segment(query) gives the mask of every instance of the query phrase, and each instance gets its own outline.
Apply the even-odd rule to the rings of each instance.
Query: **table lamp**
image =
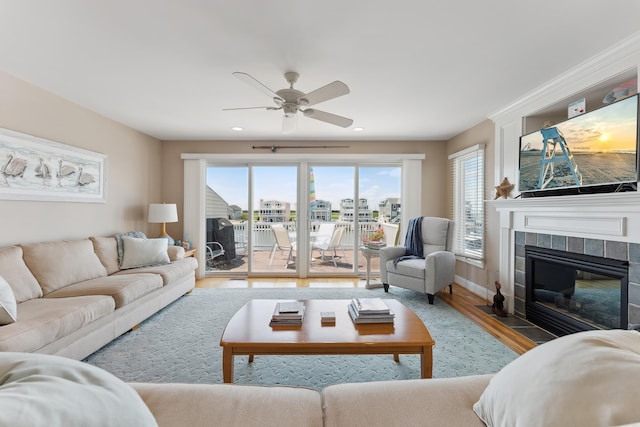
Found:
[[[160,237],[167,238],[169,246],[173,246],[175,242],[173,238],[166,233],[166,223],[171,222],[178,222],[177,205],[175,204],[167,204],[163,203],[161,204],[150,204],[148,214],[148,223],[162,223],[162,231]]]

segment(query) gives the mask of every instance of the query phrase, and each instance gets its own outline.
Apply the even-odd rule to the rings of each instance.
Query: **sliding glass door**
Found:
[[[402,219],[401,199],[402,187],[401,183],[402,175],[402,167],[398,165],[361,165],[358,169],[359,218],[359,236],[360,260],[362,261],[358,266],[358,273],[365,276],[368,286],[381,283],[374,281],[372,276],[377,276],[379,271],[379,246],[395,245],[397,235]]]
[[[311,250],[309,266],[309,274],[349,274],[354,272],[354,259],[353,252],[356,239],[353,214],[354,210],[355,172],[355,166],[322,165],[310,165],[308,175],[310,192],[309,197],[309,239]]]
[[[252,271],[262,273],[274,273],[280,275],[284,273],[295,273],[297,269],[299,256],[297,228],[297,215],[296,208],[299,204],[297,198],[298,166],[280,165],[268,166],[251,166],[252,198],[252,234],[253,238],[252,253]]]
[[[227,166],[221,165],[208,167],[206,171],[205,200],[206,235],[206,272],[227,272],[246,273],[249,269],[248,257],[250,216],[249,203],[249,166]]]
[[[386,232],[386,242],[393,244],[401,223],[402,163],[338,162],[280,162],[236,165],[210,162],[205,167],[206,182],[204,203],[206,236],[206,274],[214,276],[293,276],[300,277],[317,276],[366,276],[368,261],[370,270],[375,276],[379,268],[377,257],[362,249],[368,240]]]

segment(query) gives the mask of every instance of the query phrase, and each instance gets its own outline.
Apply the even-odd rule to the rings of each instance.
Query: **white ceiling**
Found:
[[[597,0],[536,0],[525,2],[510,0],[320,0],[0,0],[0,69],[130,127],[163,140],[202,139],[307,140],[446,140],[478,123],[522,95],[640,30],[640,1]],[[281,133],[282,111],[222,111],[223,107],[272,106],[272,101],[261,92],[232,76],[233,71],[247,72],[275,91],[287,87],[283,73],[292,70],[301,74],[295,87],[305,93],[338,79],[350,86],[351,94],[319,104],[314,108],[354,119],[352,128],[345,129],[300,116],[298,130],[289,136]],[[231,126],[243,126],[244,132],[232,132]],[[354,132],[353,127],[363,127],[364,132]]]

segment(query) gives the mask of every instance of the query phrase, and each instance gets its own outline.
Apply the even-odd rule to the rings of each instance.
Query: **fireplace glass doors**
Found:
[[[562,335],[590,329],[602,329],[627,328],[627,304],[628,262],[542,248],[525,246],[526,276],[526,311],[527,319],[555,334]]]

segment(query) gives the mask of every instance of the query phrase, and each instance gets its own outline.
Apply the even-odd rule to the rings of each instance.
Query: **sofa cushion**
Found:
[[[378,382],[335,384],[324,388],[323,396],[326,427],[354,426],[449,426],[480,427],[484,426],[472,410],[472,406],[489,382],[491,375],[479,375],[466,377],[420,380],[401,380]]]
[[[231,426],[254,427],[323,427],[323,420],[321,394],[316,390],[294,387],[276,387],[217,384],[135,384],[130,384],[139,394],[150,409],[160,426]]]
[[[122,260],[120,264],[120,269],[127,269],[148,266],[167,264],[170,262],[167,251],[168,247],[168,240],[164,238],[142,239],[123,236],[122,238],[124,251]]]
[[[40,284],[44,295],[70,284],[107,275],[105,268],[94,251],[93,243],[88,239],[81,240],[48,242],[21,245],[23,249],[25,262]]]
[[[11,288],[4,278],[0,276],[0,326],[9,324],[15,322],[17,317],[17,305],[15,297]]]
[[[198,266],[197,259],[190,257],[175,261],[169,264],[131,269],[121,270],[113,276],[146,273],[152,273],[160,275],[163,281],[163,286],[182,278],[193,272]]]
[[[75,331],[95,320],[112,313],[115,308],[114,298],[100,295],[63,298],[41,298],[29,300],[18,304],[17,311],[18,322],[0,327],[0,351],[33,352],[50,343]]]
[[[424,279],[425,275],[425,271],[426,263],[425,259],[420,258],[418,259],[410,259],[399,261],[395,266],[393,260],[387,262],[387,271],[391,273],[395,273],[416,278]]]
[[[85,363],[62,357],[46,355],[15,353],[0,354],[0,425],[64,427],[71,426],[138,427],[157,426],[155,419],[138,394],[128,385],[108,372]]]
[[[37,280],[25,263],[23,259],[23,251],[21,247],[17,246],[14,246],[0,249],[0,273],[10,285],[12,289],[17,302],[18,303],[32,299],[42,297],[43,293],[41,288]]]
[[[156,274],[131,274],[126,276],[116,275],[101,277],[70,285],[47,294],[45,298],[58,298],[91,295],[106,295],[114,298],[116,309],[121,307],[163,286],[162,278]]]
[[[109,275],[114,273],[120,270],[119,266],[117,244],[115,237],[90,237],[94,247],[94,250],[99,259]]]
[[[637,396],[640,392],[640,383],[634,380],[640,376],[640,333],[635,331],[615,330],[599,330],[571,334],[546,343],[532,349],[509,364],[495,375],[473,409],[488,426],[543,426],[547,427],[564,426],[611,426],[640,421],[640,407]]]

